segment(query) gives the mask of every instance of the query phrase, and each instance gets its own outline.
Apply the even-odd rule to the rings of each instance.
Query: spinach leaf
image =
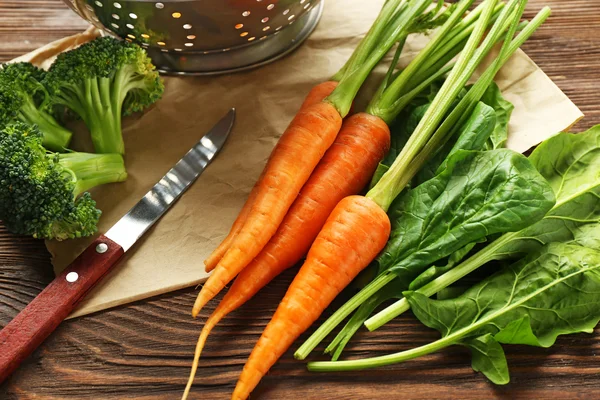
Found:
[[[496,114],[496,125],[492,134],[486,144],[486,149],[495,149],[504,147],[508,138],[508,131],[510,118],[514,109],[514,105],[505,99],[496,83],[494,81],[487,90],[481,100],[483,102],[494,109]]]
[[[554,204],[554,195],[550,186],[524,156],[506,149],[492,151],[480,152],[460,150],[449,158],[443,171],[434,178],[414,189],[408,190],[390,207],[390,217],[392,221],[392,234],[387,246],[378,258],[380,273],[390,271],[407,284],[424,270],[426,266],[449,255],[473,242],[498,232],[516,231],[528,226],[542,218]]]
[[[379,164],[374,174],[370,184],[370,188],[374,187],[388,170],[402,150],[404,146],[429,107],[429,102],[418,106],[414,106],[403,111],[391,128],[390,149],[384,158]]]
[[[543,219],[522,230],[504,234],[452,269],[418,289],[419,293],[431,296],[487,263],[494,260],[517,259],[538,250],[548,243],[557,242],[566,243],[571,242],[587,244],[600,243],[600,234],[592,235],[600,225],[600,152],[600,125],[584,133],[575,135],[563,133],[545,141],[530,155],[530,160],[548,182],[556,195],[556,204]],[[376,329],[388,321],[408,310],[409,306],[405,299],[401,299],[365,322],[369,329]],[[416,283],[411,289],[417,289]]]
[[[562,133],[542,143],[529,157],[533,164],[552,187],[557,199],[555,206],[542,220],[518,232],[505,234],[473,256],[480,260],[479,265],[494,260],[519,257],[534,251],[550,242],[568,242],[574,240],[582,229],[594,229],[593,226],[600,224],[600,153],[600,125],[584,133],[576,134]],[[584,228],[589,224],[593,224],[591,228]]]
[[[409,290],[415,290],[420,288],[434,279],[444,274],[462,261],[471,251],[477,244],[485,242],[485,239],[481,239],[468,244],[462,248],[450,255],[445,265],[439,267],[434,265],[430,267],[413,280],[409,286]]]
[[[422,323],[441,332],[443,338],[428,346],[429,350],[421,355],[433,352],[454,344],[459,344],[469,347],[473,353],[473,367],[484,374],[493,382],[499,384],[509,383],[509,376],[504,354],[499,343],[551,347],[559,335],[583,332],[591,333],[600,319],[600,251],[572,244],[553,243],[543,248],[538,252],[488,278],[455,299],[449,300],[432,300],[417,292],[406,292],[405,295],[414,313]]]
[[[461,286],[451,286],[444,289],[437,293],[437,297],[436,295],[437,300],[443,300],[452,299],[457,297],[463,294],[468,288],[469,287]]]
[[[493,108],[481,102],[479,102],[468,120],[458,129],[455,142],[451,141],[447,143],[439,149],[423,167],[411,182],[411,186],[415,187],[431,179],[443,169],[444,160],[460,150],[482,150],[496,127],[496,114]]]

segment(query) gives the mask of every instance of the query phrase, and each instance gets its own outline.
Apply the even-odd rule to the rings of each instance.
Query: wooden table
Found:
[[[178,399],[188,376],[191,358],[201,322],[192,320],[188,315],[197,291],[188,289],[64,323],[45,343],[0,389],[0,399],[120,399],[129,398],[152,399]],[[560,338],[552,349],[541,349],[512,346],[506,348],[513,381],[505,387],[496,387],[471,370],[468,352],[458,347],[401,365],[357,373],[317,375],[307,373],[302,363],[295,362],[289,351],[263,381],[252,396],[257,399],[322,399],[481,398],[600,398],[600,360],[595,356],[600,349],[600,335],[581,334]],[[525,46],[525,50],[588,116],[574,130],[580,131],[600,123],[600,0],[530,0],[528,16],[546,3],[554,8],[554,16]],[[246,358],[292,277],[291,271],[276,282],[239,312],[235,312],[216,329],[204,352],[192,398],[211,399],[227,399],[232,390]],[[84,29],[87,25],[58,0],[0,0],[0,61],[7,60],[54,40]],[[0,227],[0,327],[6,325],[53,277],[48,254],[42,242],[13,236]],[[348,356],[379,355],[426,343],[436,337],[435,333],[418,325],[411,316],[405,316],[377,333],[359,335],[360,341],[350,346]],[[211,310],[206,309],[201,316],[206,317]]]

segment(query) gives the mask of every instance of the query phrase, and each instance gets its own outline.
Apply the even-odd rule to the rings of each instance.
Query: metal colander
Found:
[[[139,44],[146,48],[160,72],[179,74],[216,74],[252,68],[272,61],[283,56],[299,45],[314,29],[320,17],[323,3],[319,0],[172,0],[64,0],[72,9],[89,22],[110,33]]]

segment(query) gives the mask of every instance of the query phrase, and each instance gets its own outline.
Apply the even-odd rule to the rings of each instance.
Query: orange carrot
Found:
[[[251,209],[263,176],[262,173],[250,194],[247,200],[235,221],[228,235],[223,241],[204,262],[206,272],[212,271],[229,248],[234,239],[242,228]],[[305,99],[301,106],[300,111],[305,109],[324,100],[337,87],[338,81],[326,81],[313,87]]]
[[[307,252],[332,211],[343,198],[357,193],[367,185],[379,163],[390,148],[390,132],[388,126],[380,119],[365,113],[358,113],[345,120],[338,136],[302,189],[300,194],[291,207],[276,233],[261,252],[240,274],[223,299],[206,322],[198,341],[191,373],[184,397],[189,393],[197,368],[199,359],[207,338],[213,328],[222,318],[246,302],[280,273],[296,264]]]
[[[421,15],[431,5],[431,0],[417,0],[405,5],[403,0],[388,0],[384,5],[376,20],[351,57],[348,63],[342,68],[340,82],[329,96],[324,101],[299,112],[279,141],[267,164],[264,175],[244,224],[215,268],[200,292],[192,310],[192,315],[196,316],[204,305],[211,299],[257,256],[274,234],[303,186],[327,149],[331,146],[341,126],[341,121],[348,113],[356,96],[366,79],[381,60],[397,42],[403,41],[413,27],[413,20]]]
[[[333,143],[341,127],[342,117],[333,105],[324,101],[299,112],[281,137],[268,162],[253,205],[241,230],[202,288],[192,310],[192,314],[195,318],[203,306],[218,293],[245,267],[258,255],[274,234],[295,199],[326,151]]]
[[[263,175],[262,173],[257,182],[250,193],[245,203],[238,216],[234,222],[228,235],[204,262],[206,272],[211,272],[216,266],[230,247],[237,235],[244,225],[254,203],[254,201],[262,180]]]
[[[306,97],[300,109],[303,110],[309,107],[322,101],[329,96],[338,85],[337,81],[330,80],[319,84],[313,87]]]
[[[342,200],[333,211],[310,249],[304,264],[291,284],[283,299],[252,352],[243,370],[232,396],[232,400],[245,400],[267,372],[301,334],[307,330],[333,300],[377,255],[384,247],[388,239],[391,228],[388,216],[377,203],[365,197],[359,196],[350,196]]]

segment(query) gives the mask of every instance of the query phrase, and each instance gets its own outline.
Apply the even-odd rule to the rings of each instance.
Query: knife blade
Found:
[[[0,384],[4,381],[58,326],[73,310],[85,296],[117,263],[120,259],[175,202],[201,174],[214,158],[226,142],[235,120],[235,109],[231,109],[168,173],[125,215],[103,235],[99,237],[6,326],[0,332]]]

